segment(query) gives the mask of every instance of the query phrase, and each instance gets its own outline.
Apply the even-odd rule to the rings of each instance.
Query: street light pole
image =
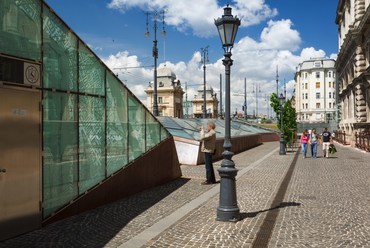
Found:
[[[284,115],[283,106],[285,102],[285,96],[281,93],[279,98],[280,112],[280,127],[281,131],[280,142],[280,146],[279,155],[286,155],[285,141],[284,134],[284,124],[283,119]]]
[[[223,64],[225,67],[225,133],[223,158],[220,169],[218,169],[221,178],[220,187],[220,195],[219,206],[217,209],[217,221],[228,221],[235,222],[240,219],[240,211],[237,204],[236,187],[235,177],[236,177],[238,170],[235,168],[235,164],[232,159],[233,153],[231,150],[232,146],[231,141],[230,116],[230,69],[233,63],[231,50],[233,46],[237,31],[240,24],[240,20],[232,15],[232,10],[228,5],[224,9],[224,15],[216,20],[215,21],[222,43],[224,54]]]
[[[278,90],[279,79],[278,68],[278,64],[276,67],[276,96],[279,97]]]
[[[203,69],[203,105],[202,118],[207,118],[206,93],[206,64],[208,61],[208,48],[209,46],[204,47],[206,48],[201,48],[202,57]]]
[[[222,97],[223,99],[222,92],[222,74],[220,74],[220,117],[222,120],[223,112],[223,108]]]
[[[158,44],[157,37],[157,21],[158,15],[157,11],[152,13],[153,17],[153,19],[154,27],[153,25],[154,35],[153,46],[152,55],[154,59],[154,76],[153,74],[154,79],[154,83],[153,88],[154,86],[153,93],[153,115],[158,117],[159,113],[158,109],[157,84],[157,65],[158,53],[157,42]],[[149,36],[150,34],[148,26],[149,26],[149,13],[146,13],[146,18],[147,16],[146,23],[146,29],[145,36]],[[162,11],[163,17],[162,23],[163,25],[162,35],[166,35],[166,31],[164,29],[164,11]]]
[[[246,122],[247,120],[247,98],[246,83],[246,78],[244,78],[244,118]]]

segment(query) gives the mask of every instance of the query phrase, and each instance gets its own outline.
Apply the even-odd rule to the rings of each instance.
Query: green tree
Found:
[[[283,117],[284,137],[286,142],[289,143],[297,129],[296,116],[296,112],[294,108],[292,107],[291,100],[286,100],[283,106]],[[270,100],[270,105],[273,109],[276,114],[277,118],[277,125],[280,130],[281,130],[280,105],[279,100],[276,93],[272,93]]]

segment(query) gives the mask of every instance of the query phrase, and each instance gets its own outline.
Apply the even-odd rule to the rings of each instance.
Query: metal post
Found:
[[[232,159],[233,153],[231,150],[232,146],[231,141],[230,118],[230,68],[234,62],[231,58],[231,52],[225,51],[223,62],[223,64],[225,67],[225,131],[223,159],[221,165],[221,166],[218,170],[221,178],[220,187],[220,197],[219,206],[217,209],[217,221],[232,221],[234,222],[239,220],[240,211],[237,204],[236,189],[236,185],[235,178],[237,174],[238,170],[235,168],[235,164]]]
[[[326,105],[327,103],[326,96],[327,98],[326,93],[326,70],[324,69],[324,94],[323,98],[324,97],[324,123],[327,123],[327,105]],[[323,66],[323,61],[321,61],[321,62]]]
[[[223,115],[223,111],[222,98],[223,98],[222,95],[222,74],[220,74],[220,114],[221,120]]]
[[[283,105],[280,101],[280,119],[281,131],[280,142],[280,146],[279,155],[286,155],[285,143],[284,134],[284,129],[283,118],[284,116]]]
[[[155,17],[154,20],[154,32],[153,49],[154,67],[154,91],[153,95],[154,99],[153,104],[153,114],[154,116],[158,116],[159,114],[158,110],[157,87],[157,61],[158,57],[157,38],[157,21]]]
[[[278,68],[278,64],[276,67],[276,93],[277,97],[279,97],[278,86],[279,79]]]
[[[244,80],[244,116],[246,122],[247,120],[247,98],[246,83],[246,77]]]
[[[203,118],[207,118],[206,109],[206,67],[204,64],[203,68],[204,74],[203,89],[203,116],[202,116]]]
[[[208,46],[204,48],[201,48],[202,55],[203,69],[203,89],[203,105],[202,118],[207,118],[207,114],[206,97],[206,64],[208,61]]]
[[[256,83],[256,120],[258,124],[258,83]]]
[[[286,92],[286,80],[284,77],[284,90],[285,102],[287,100],[286,95],[287,97]]]
[[[187,82],[185,82],[185,102],[186,114],[186,118],[189,118],[188,109],[188,101],[187,86]]]

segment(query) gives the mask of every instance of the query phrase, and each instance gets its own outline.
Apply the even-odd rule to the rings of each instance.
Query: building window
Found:
[[[316,72],[316,74],[315,72],[316,78],[320,78],[320,72]]]
[[[163,82],[159,82],[159,87],[164,87],[164,86]]]
[[[306,109],[308,109],[308,103],[306,103]]]
[[[316,82],[316,88],[320,88],[320,82]]]
[[[316,103],[316,108],[318,109],[322,108],[321,107],[320,103]]]
[[[335,73],[333,71],[333,78],[335,78]]]
[[[304,89],[304,84],[302,82],[302,89]]]
[[[308,89],[308,83],[305,83],[305,89]]]
[[[162,104],[163,102],[163,97],[158,97],[158,103]]]
[[[335,108],[335,103],[333,103],[333,108]]]
[[[329,99],[333,98],[332,97],[332,93],[330,91],[329,93]]]
[[[329,82],[329,87],[333,87],[331,85],[331,82]]]
[[[331,78],[332,76],[332,72],[330,70],[328,73],[328,77]]]
[[[305,99],[308,99],[308,93],[305,93]]]
[[[305,94],[303,92],[302,97],[302,99],[305,99]]]
[[[316,93],[316,99],[320,99],[320,93]]]
[[[333,107],[332,106],[332,103],[329,103],[329,108]]]
[[[302,105],[302,109],[304,109],[305,105],[303,103]]]

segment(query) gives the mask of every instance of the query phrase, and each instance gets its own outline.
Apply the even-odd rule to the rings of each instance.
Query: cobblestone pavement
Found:
[[[123,247],[128,242],[177,210],[195,199],[203,199],[204,203],[188,211],[165,230],[148,239],[144,247],[264,247],[255,240],[263,239],[267,240],[268,247],[370,247],[370,154],[337,145],[338,152],[334,158],[303,159],[300,155],[296,162],[294,151],[284,156],[278,156],[278,142],[267,143],[234,156],[233,159],[238,169],[237,188],[238,203],[241,213],[241,220],[235,223],[215,221],[219,197],[218,193],[205,199],[204,194],[218,188],[220,185],[199,185],[204,179],[204,166],[182,166],[183,178],[171,182],[122,200],[56,223],[19,237],[0,243],[0,247]],[[287,191],[281,196],[282,202],[276,202],[282,187]],[[274,221],[268,218],[270,213],[276,213]],[[293,172],[290,180],[286,181],[289,170]],[[260,230],[267,223],[271,230]],[[214,163],[217,177],[217,170],[221,161]],[[266,155],[275,150],[271,155]]]

